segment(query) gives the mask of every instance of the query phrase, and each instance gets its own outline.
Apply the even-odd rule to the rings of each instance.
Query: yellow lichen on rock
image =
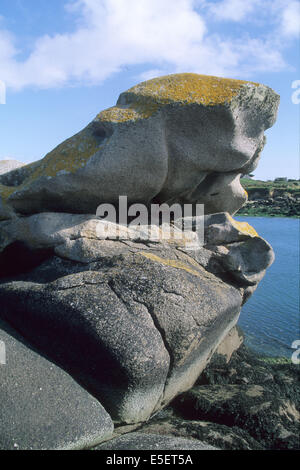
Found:
[[[257,237],[259,236],[255,229],[249,224],[246,222],[241,222],[237,221],[232,217],[229,214],[229,218],[233,226],[242,233],[249,235],[252,237]]]
[[[258,83],[196,74],[192,73],[180,73],[156,78],[141,83],[131,88],[122,94],[116,106],[108,109],[100,113],[97,118],[103,121],[120,122],[147,118],[153,115],[161,106],[173,103],[184,105],[194,103],[210,106],[227,103],[230,103],[233,97],[236,96],[242,86],[246,84],[258,87]]]
[[[179,260],[177,260],[162,258],[152,253],[142,252],[140,252],[141,255],[155,262],[161,263],[161,264],[179,269],[184,270],[196,276],[200,276],[200,272],[194,269],[183,262]]]
[[[40,164],[37,168],[24,183],[30,182],[41,176],[48,176],[52,177],[57,175],[60,171],[69,172],[74,172],[83,166],[84,166],[87,161],[100,147],[97,138],[87,133],[79,133],[65,141],[44,157],[40,162]]]
[[[133,109],[127,108],[123,108],[116,106],[114,106],[103,111],[98,114],[96,119],[98,119],[102,121],[115,122],[122,122],[126,121],[139,119],[141,117],[137,111]]]
[[[127,94],[130,93],[145,97],[151,97],[161,104],[167,104],[173,102],[181,103],[185,104],[190,103],[194,103],[210,105],[222,104],[226,102],[230,102],[234,96],[236,96],[242,86],[248,84],[255,86],[259,85],[258,83],[240,80],[216,77],[191,73],[182,73],[155,78],[141,83],[128,90]]]
[[[159,108],[160,104],[155,102],[152,98],[138,97],[138,95],[134,101],[124,106],[122,105],[117,105],[101,112],[98,114],[96,119],[102,121],[120,123],[120,122],[133,121],[140,119],[145,119],[153,115]]]

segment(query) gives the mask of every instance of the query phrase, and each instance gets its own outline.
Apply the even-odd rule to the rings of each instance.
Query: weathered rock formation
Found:
[[[129,241],[127,232],[117,240],[97,239],[97,227],[105,222],[89,216],[44,213],[0,223],[2,250],[0,260],[7,270],[19,260],[15,253],[29,251],[28,258],[31,263],[37,250],[44,250],[45,261],[34,269],[8,280],[4,279],[0,286],[1,316],[19,330],[34,345],[71,373],[96,395],[115,420],[129,422],[143,421],[179,393],[191,387],[207,363],[211,355],[237,321],[242,303],[253,291],[273,259],[273,249],[248,226],[236,222],[227,214],[217,214],[204,217],[206,224],[204,246],[190,251],[190,240],[194,241],[187,230],[183,242],[171,239],[164,242],[141,238],[141,230],[135,239]],[[194,225],[195,219],[187,219],[186,224]]]
[[[58,211],[84,213],[95,213],[98,205],[102,203],[118,203],[119,195],[127,195],[129,204],[159,202],[204,203],[207,213],[224,212],[235,213],[246,201],[246,194],[239,182],[240,175],[254,171],[265,142],[264,130],[272,126],[276,118],[279,96],[270,88],[256,83],[192,74],[176,74],[144,82],[121,94],[116,106],[102,112],[83,130],[61,144],[41,160],[0,178],[0,194],[10,207],[23,214],[45,211]]]
[[[145,421],[179,394],[191,388],[219,346],[237,322],[241,306],[253,292],[274,258],[273,249],[248,224],[235,221],[230,214],[240,207],[246,196],[239,183],[239,174],[251,171],[256,164],[264,142],[263,131],[274,122],[278,101],[277,95],[267,87],[253,83],[187,74],[180,74],[146,82],[121,95],[116,107],[102,112],[83,131],[62,144],[40,161],[0,175],[3,217],[0,223],[0,318],[10,326],[9,335],[18,330],[17,342],[11,340],[14,349],[23,351],[26,366],[30,371],[33,358],[31,348],[62,369],[62,381],[70,385],[76,380],[71,401],[76,401],[81,384],[84,403],[94,409],[89,416],[94,420],[95,403],[89,394],[94,395],[116,423],[136,423]],[[129,203],[204,203],[207,215],[203,217],[186,217],[171,224],[151,225],[120,225],[93,215],[101,202],[117,204],[119,195],[127,195]],[[78,409],[78,419],[83,421],[82,434],[75,429],[74,444],[101,441],[112,432],[104,410],[99,406],[99,420],[94,435],[83,419],[85,405]],[[19,407],[11,407],[24,428],[34,426],[36,431],[18,443],[20,448],[43,447],[45,443],[34,444],[37,432],[44,427],[47,413],[31,423]],[[9,446],[15,429],[8,431],[0,425],[0,447]],[[15,382],[6,380],[0,383],[0,398],[9,396]],[[68,447],[66,440],[51,441],[54,448]],[[52,401],[51,377],[43,382]],[[58,389],[58,401],[66,396]],[[38,374],[44,374],[42,359]],[[17,371],[22,383],[22,368]],[[66,418],[67,426],[72,427],[72,421]],[[54,375],[59,382],[59,368]]]

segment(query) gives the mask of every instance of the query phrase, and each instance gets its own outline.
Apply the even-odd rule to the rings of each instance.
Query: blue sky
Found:
[[[0,105],[0,159],[12,158],[29,163],[42,157],[63,140],[81,129],[101,110],[113,105],[122,91],[145,79],[170,73],[192,72],[257,81],[268,85],[282,96],[277,123],[266,132],[267,142],[258,169],[254,172],[256,178],[271,179],[280,176],[299,179],[299,104],[293,104],[292,94],[300,95],[291,85],[298,79],[300,90],[299,47],[300,5],[297,0],[66,0],[0,0],[0,80],[6,84],[6,105]]]

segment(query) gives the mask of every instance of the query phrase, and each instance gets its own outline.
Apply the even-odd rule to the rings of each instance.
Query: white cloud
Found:
[[[220,20],[226,20],[238,22],[245,19],[248,15],[248,14],[253,12],[255,8],[260,2],[260,0],[223,0],[216,3],[207,2],[207,6],[211,14],[215,16],[215,19]]]
[[[14,45],[14,37],[6,31],[0,30],[0,77],[12,89],[21,89],[27,86],[34,86],[47,88],[65,85],[72,83],[100,83],[124,67],[144,64],[145,69],[141,77],[146,78],[166,73],[186,71],[220,75],[228,75],[241,77],[259,70],[276,71],[286,66],[277,44],[272,46],[269,36],[257,38],[246,35],[242,38],[210,33],[210,23],[212,8],[217,12],[215,16],[235,22],[245,20],[251,12],[257,13],[258,4],[262,4],[261,0],[224,0],[214,3],[201,0],[70,0],[65,4],[70,17],[75,23],[75,31],[71,33],[41,36],[34,42],[30,55],[24,60],[18,59],[17,51]],[[289,9],[282,7],[277,9],[282,15],[281,34],[294,34],[294,24],[292,18],[294,0],[288,2]],[[208,3],[210,3],[210,14],[208,14]],[[279,4],[283,0],[273,0]],[[198,9],[199,4],[204,8]]]
[[[282,16],[282,22],[281,26],[283,34],[287,36],[299,36],[300,32],[300,3],[297,1],[292,1],[284,8]]]

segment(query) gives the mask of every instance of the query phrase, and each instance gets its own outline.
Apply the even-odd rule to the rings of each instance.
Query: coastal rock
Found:
[[[177,398],[175,406],[178,411],[186,418],[193,419],[197,419],[214,422],[231,427],[236,426],[246,431],[255,439],[259,442],[265,441],[268,444],[275,443],[282,448],[294,448],[299,445],[299,433],[297,436],[299,419],[299,412],[293,404],[288,400],[278,397],[269,391],[268,387],[259,385],[248,385],[204,385],[195,387],[183,396]]]
[[[217,350],[197,381],[197,386],[190,391],[177,398],[167,407],[155,415],[146,423],[139,428],[138,432],[172,436],[190,439],[192,438],[224,450],[260,450],[299,449],[299,410],[300,402],[299,379],[299,371],[297,366],[287,359],[281,358],[261,357],[243,345],[233,353],[229,363],[224,355]]]
[[[146,434],[157,434],[161,436],[174,436],[174,438],[196,439],[202,443],[202,442],[223,450],[262,450],[263,446],[258,441],[253,438],[243,429],[236,427],[230,427],[225,425],[207,421],[195,420],[185,420],[172,412],[172,408],[168,408],[157,415],[139,429],[139,432]]]
[[[252,292],[254,288],[263,277],[267,268],[274,261],[274,254],[270,245],[258,235],[256,231],[245,222],[237,222],[228,214],[222,213],[205,216],[200,221],[196,218],[186,218],[177,220],[174,227],[169,225],[155,226],[125,226],[106,221],[87,214],[45,213],[0,222],[0,260],[3,266],[11,266],[17,252],[15,244],[19,243],[32,253],[40,251],[52,252],[60,257],[84,263],[89,263],[110,255],[121,255],[124,244],[133,243],[131,247],[132,251],[139,249],[137,242],[142,246],[151,244],[179,248],[191,256],[201,265],[213,273],[219,275],[230,276],[238,286],[244,289],[249,286],[248,295]],[[5,275],[5,267],[3,273],[0,268],[0,275]],[[9,253],[13,255],[9,261]],[[183,232],[179,227],[184,228]]]
[[[185,230],[180,240],[170,236],[166,226],[123,226],[105,221],[87,214],[42,213],[0,223],[0,257],[2,281],[0,285],[1,316],[18,330],[43,353],[48,355],[87,387],[101,402],[116,421],[133,423],[145,420],[178,394],[192,386],[216,349],[237,322],[241,304],[249,294],[247,288],[255,286],[272,260],[272,249],[250,226],[235,221],[227,214],[217,214],[204,217],[204,248],[198,237],[203,230],[195,231],[195,219],[182,220]],[[259,262],[250,264],[257,250]]]
[[[169,245],[182,246],[192,250],[200,247],[197,233],[187,230],[183,233],[168,225],[155,226],[131,225],[127,226],[113,223],[88,214],[44,213],[40,213],[28,217],[16,218],[12,220],[0,222],[0,253],[14,243],[20,242],[32,250],[51,249],[60,256],[79,262],[89,262],[97,260],[104,251],[111,250],[115,251],[119,241],[129,241],[153,243],[160,243],[164,242]],[[115,244],[104,243],[105,240],[115,240]]]
[[[0,318],[19,332],[27,349],[23,359],[31,362],[30,352],[55,363],[55,374],[70,374],[88,401],[91,392],[119,426],[127,429],[147,420],[177,397],[172,409],[192,396],[191,413],[197,412],[199,389],[214,387],[215,401],[208,409],[217,415],[228,397],[231,405],[238,397],[242,414],[248,418],[245,395],[252,387],[241,378],[244,388],[236,389],[234,384],[199,384],[199,377],[215,353],[226,363],[239,345],[240,338],[235,329],[241,306],[253,292],[274,258],[273,249],[248,224],[235,221],[231,216],[248,197],[240,184],[240,175],[253,171],[265,142],[264,131],[275,122],[279,98],[270,88],[255,83],[190,74],[177,74],[148,81],[134,87],[121,95],[116,106],[100,113],[85,129],[61,144],[40,161],[3,173],[0,177]],[[101,219],[107,209],[99,210],[100,203],[117,205],[121,195],[127,196],[127,203],[159,204],[192,203],[194,217],[175,217],[167,223],[144,221],[141,225],[124,222],[121,212],[116,211],[116,219]],[[83,435],[71,438],[74,447],[97,444],[96,439],[112,438],[109,419],[96,400],[99,411],[100,426],[95,425],[89,408],[86,413],[97,435],[91,438],[90,429],[83,420]],[[186,445],[172,442],[174,438],[149,436],[149,446]],[[68,434],[60,441],[64,425],[59,421],[58,441],[49,441],[49,447],[69,447]],[[23,432],[29,427],[27,448],[34,433],[25,413],[20,419]],[[287,400],[279,404],[275,411],[288,415],[294,405]],[[119,442],[140,449],[141,435],[130,445],[123,436]],[[239,434],[244,449],[255,436],[250,429],[251,439]],[[205,204],[205,216],[200,217],[195,203]],[[42,369],[40,373],[47,387],[52,379]],[[25,393],[36,393],[24,378]],[[80,426],[85,403],[83,397],[83,408],[78,408]],[[44,441],[37,438],[37,448],[44,448]],[[256,401],[252,405],[264,408],[265,402]],[[228,421],[235,414],[229,406]],[[39,422],[47,419],[47,407]],[[229,389],[221,391],[215,387],[223,385]],[[15,402],[7,415],[15,413]],[[4,440],[11,437],[3,432]],[[23,370],[31,370],[25,363]]]
[[[0,363],[0,450],[54,450],[81,449],[96,445],[111,436],[113,432],[113,424],[109,416],[99,402],[81,387],[65,372],[56,365],[38,353],[14,330],[6,323],[0,320],[0,340],[5,346],[6,360],[4,364]]]
[[[219,450],[212,446],[195,439],[189,439],[165,435],[150,433],[134,432],[115,438],[96,447],[95,450]],[[171,464],[173,462],[172,458],[168,456],[168,460]],[[179,462],[180,458],[177,458],[177,462]],[[186,457],[183,457],[185,463]]]
[[[1,316],[16,328],[41,351],[57,362],[96,395],[115,420],[129,423],[145,420],[156,410],[163,406],[179,393],[190,388],[206,365],[211,355],[237,321],[242,301],[241,291],[207,271],[189,255],[173,247],[159,246],[150,247],[118,242],[118,253],[107,249],[98,261],[84,264],[55,257],[51,257],[35,269],[12,280],[4,279],[0,285]]]
[[[243,289],[244,302],[252,295],[258,284],[265,274],[266,270],[273,262],[275,258],[273,249],[267,242],[258,235],[254,228],[247,223],[234,220],[228,213],[218,213],[205,216],[204,219],[199,221],[197,217],[189,217],[182,219],[178,219],[175,223],[183,224],[185,229],[195,231],[198,233],[199,240],[203,239],[203,248],[200,250],[195,250],[191,252],[191,256],[209,271],[219,276],[228,282],[232,282]]]
[[[140,203],[148,205],[152,203],[203,203],[207,213],[224,212],[234,213],[243,205],[247,196],[239,181],[240,175],[254,170],[265,142],[264,130],[274,125],[280,96],[266,86],[250,82],[193,74],[175,74],[146,81],[121,94],[115,107],[103,111],[83,130],[61,144],[41,160],[14,171],[9,179],[6,174],[0,179],[2,199],[19,213],[28,214],[45,211],[62,211],[74,213],[95,213],[100,203],[118,204],[119,195],[127,195],[129,204]]]
[[[155,418],[153,424],[158,424],[170,432],[170,428],[176,417],[176,423],[183,432],[176,434],[186,437],[196,437],[201,440],[224,449],[244,449],[245,441],[249,449],[299,449],[300,445],[299,436],[299,410],[300,402],[298,368],[288,360],[276,358],[265,358],[257,355],[243,345],[233,354],[229,364],[224,357],[216,352],[208,365],[200,376],[195,387],[175,399],[170,407],[161,413],[161,419]],[[194,421],[207,423],[220,435],[215,436],[206,429],[198,428]],[[234,439],[230,442],[226,437],[228,433],[243,439],[244,442]],[[152,427],[148,429],[153,431],[156,427]]]

